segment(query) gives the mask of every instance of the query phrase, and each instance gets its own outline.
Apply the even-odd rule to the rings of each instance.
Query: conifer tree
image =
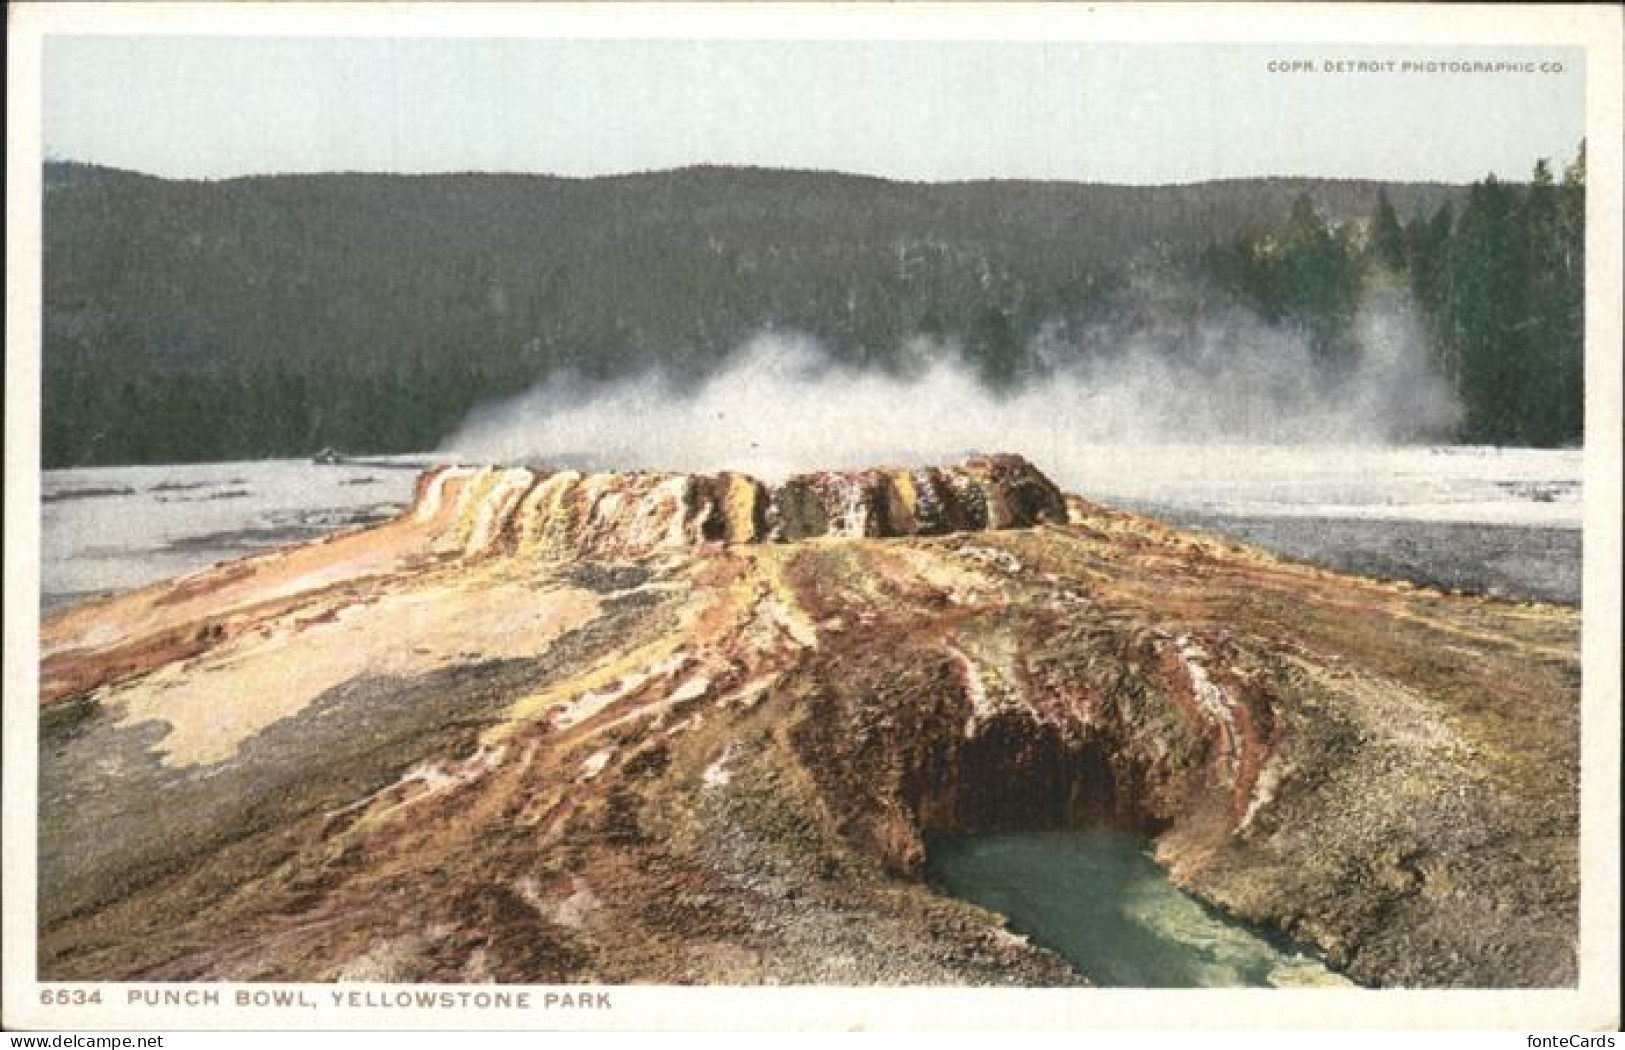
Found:
[[[1376,207],[1370,224],[1369,249],[1374,260],[1392,272],[1399,273],[1407,270],[1408,256],[1406,235],[1385,190],[1379,190]]]

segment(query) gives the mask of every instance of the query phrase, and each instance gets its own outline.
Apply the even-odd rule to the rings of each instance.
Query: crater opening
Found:
[[[1240,923],[1176,888],[1151,858],[1148,838],[1128,832],[1096,828],[928,835],[928,878],[937,890],[1004,915],[1010,929],[1059,954],[1095,986],[1155,988],[1345,986],[1351,982],[1328,969],[1314,953],[1279,936]]]
[[[916,767],[912,795],[925,849],[924,875],[935,891],[973,903],[1004,916],[1010,929],[1061,955],[1095,986],[1153,988],[1335,986],[1350,983],[1327,967],[1312,949],[1229,916],[1177,888],[1152,858],[1152,841],[1170,826],[1168,784],[1133,748],[1109,733],[1072,730],[1011,712],[987,719],[944,760]]]
[[[983,719],[953,746],[919,753],[904,784],[904,794],[923,836],[1102,827],[1152,838],[1170,826],[1153,799],[1160,794],[1133,751],[1107,735],[1080,731],[1037,720],[1026,712],[1007,711]]]

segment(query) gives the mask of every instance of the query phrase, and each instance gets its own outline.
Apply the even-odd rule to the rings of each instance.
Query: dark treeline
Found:
[[[1404,230],[1404,254],[1396,254],[1392,266],[1409,276],[1432,321],[1442,359],[1467,408],[1466,431],[1480,441],[1545,445],[1579,443],[1583,430],[1585,223],[1585,154],[1583,146],[1557,182],[1547,161],[1538,163],[1528,186],[1514,186],[1491,178],[1473,185],[1458,216],[1445,206],[1426,223],[1416,220]]]
[[[1015,182],[922,185],[827,173],[705,168],[622,177],[312,175],[185,182],[75,164],[50,164],[45,171],[43,457],[46,466],[302,455],[327,446],[363,453],[432,448],[475,406],[566,370],[593,382],[660,368],[679,378],[703,378],[749,337],[774,330],[810,334],[845,362],[892,370],[909,366],[899,348],[919,334],[953,347],[992,387],[1021,383],[1047,367],[1035,345],[1102,353],[1098,337],[1146,312],[1146,275],[1246,298],[1268,322],[1301,326],[1334,362],[1371,264],[1324,284],[1358,240],[1379,193],[1399,223],[1406,250],[1389,266],[1435,313],[1463,392],[1473,391],[1480,343],[1498,331],[1463,323],[1469,306],[1455,262],[1445,300],[1427,284],[1439,258],[1422,247],[1444,215],[1449,258],[1506,210],[1482,188],[1273,178],[1147,188]],[[1510,431],[1493,405],[1472,418],[1466,440],[1562,441],[1569,430],[1534,428],[1539,411]],[[1285,256],[1234,247],[1262,243],[1252,231],[1285,229]],[[1518,271],[1530,302],[1547,293],[1531,262]],[[1494,194],[1536,198],[1539,181],[1527,190],[1497,184]],[[1544,357],[1548,349],[1531,330],[1517,343]],[[1174,297],[1199,311],[1207,291]]]
[[[1557,181],[1547,160],[1538,162],[1527,186],[1508,184],[1491,176],[1470,186],[1459,210],[1448,200],[1431,213],[1402,220],[1388,194],[1380,190],[1368,222],[1330,224],[1318,214],[1308,195],[1297,198],[1283,224],[1247,233],[1207,254],[1209,270],[1271,322],[1297,325],[1329,368],[1347,362],[1354,351],[1352,327],[1358,306],[1374,283],[1404,283],[1426,315],[1437,365],[1450,382],[1466,413],[1458,439],[1478,443],[1554,446],[1579,444],[1583,436],[1585,155],[1584,144]]]
[[[1352,358],[1356,350],[1352,328],[1364,292],[1369,267],[1360,226],[1353,221],[1331,225],[1319,214],[1312,199],[1305,193],[1294,200],[1286,217],[1279,225],[1247,232],[1227,245],[1213,247],[1207,254],[1207,270],[1223,286],[1240,295],[1267,323],[1292,326],[1303,333],[1321,366],[1334,370]],[[1386,192],[1378,189],[1378,200],[1391,210]]]

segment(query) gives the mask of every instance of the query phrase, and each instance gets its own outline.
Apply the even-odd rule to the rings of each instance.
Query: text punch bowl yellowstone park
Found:
[[[1349,980],[1376,986],[1560,986],[1576,981],[1578,612],[1449,594],[1330,573],[1065,495],[1019,456],[987,456],[945,468],[804,474],[770,486],[743,475],[602,474],[452,467],[428,472],[398,519],[58,612],[42,624],[39,968],[44,979],[749,983],[753,982],[1063,984],[1083,981],[1058,955],[1005,929],[998,915],[936,892],[927,878],[926,841],[939,834],[1049,828],[1110,828],[1144,835],[1174,882],[1235,918],[1310,945]]]

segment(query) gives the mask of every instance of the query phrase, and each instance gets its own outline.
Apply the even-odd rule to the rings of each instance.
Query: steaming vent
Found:
[[[794,475],[773,487],[745,474],[613,473],[549,472],[520,468],[446,467],[424,472],[402,520],[427,532],[430,548],[442,553],[601,557],[631,557],[692,548],[702,544],[791,542],[816,537],[897,537],[1025,527],[1068,520],[1065,497],[1049,479],[1019,455],[976,456],[950,467],[915,469],[882,468]]]

